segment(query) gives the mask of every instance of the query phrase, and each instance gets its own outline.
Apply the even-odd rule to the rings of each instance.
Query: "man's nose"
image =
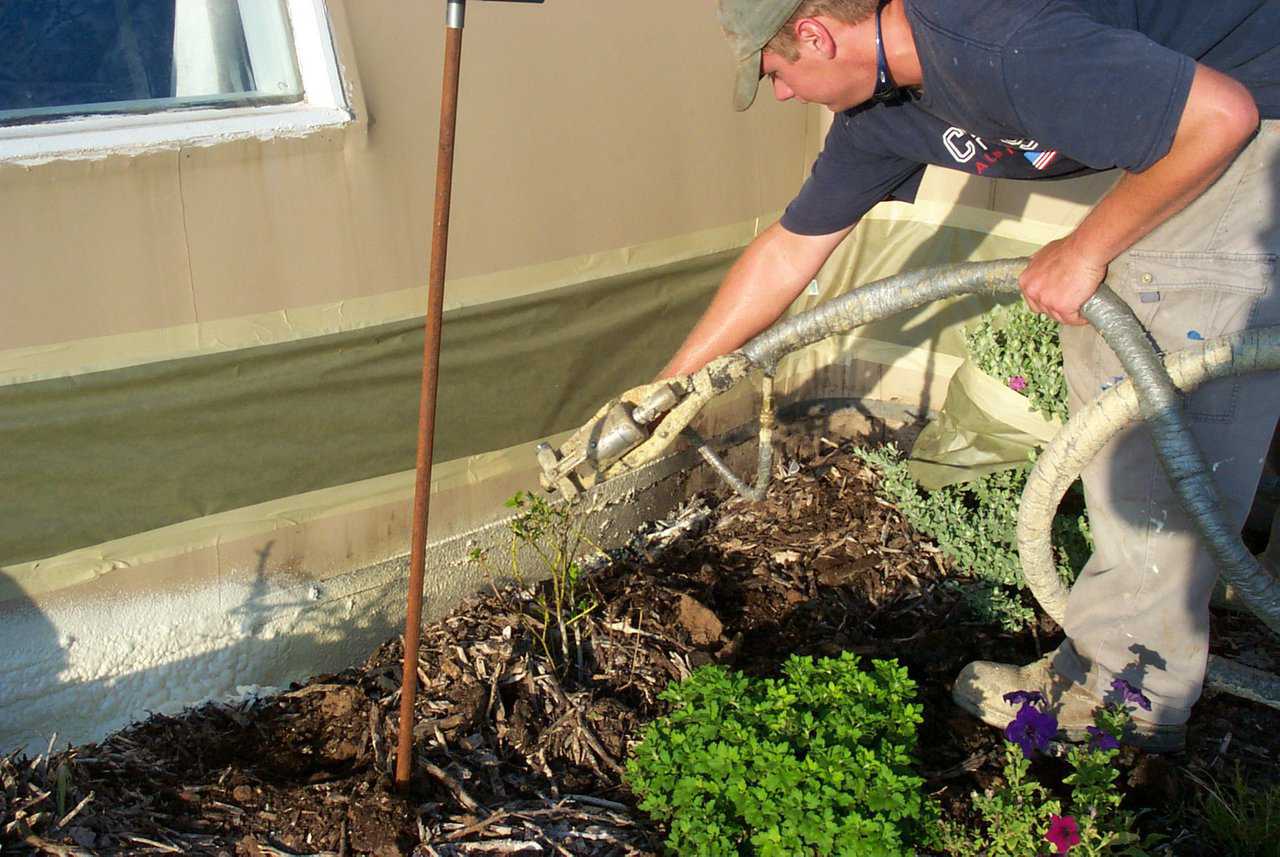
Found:
[[[794,97],[794,91],[785,83],[781,79],[774,78],[772,81],[775,98],[779,101],[785,101]]]

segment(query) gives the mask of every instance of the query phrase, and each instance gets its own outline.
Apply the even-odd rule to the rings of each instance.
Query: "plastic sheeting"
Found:
[[[228,510],[410,469],[414,462],[422,340],[420,318],[340,334],[0,388],[0,447],[19,454],[0,456],[0,481],[7,497],[0,519],[0,565],[20,563]],[[441,462],[510,446],[578,425],[608,396],[651,378],[695,321],[735,254],[729,252],[613,277],[554,292],[493,302],[447,313],[444,326],[436,454]]]
[[[412,464],[420,321],[412,318],[338,333],[74,375],[0,386],[0,445],[24,452],[0,460],[8,504],[0,518],[0,565],[20,591],[47,592],[109,572],[199,550],[202,544],[250,543],[249,533],[278,539],[282,528],[306,529],[306,522],[355,520],[345,538],[304,537],[308,566],[342,567],[342,538],[361,543],[372,530],[384,532],[387,552],[399,544]],[[684,236],[675,260],[648,247],[559,264],[578,268],[577,282],[547,290],[535,279],[521,296],[496,287],[488,300],[446,312],[437,463],[455,484],[450,503],[433,512],[433,533],[444,519],[453,533],[472,526],[514,489],[534,487],[503,475],[532,471],[529,442],[577,426],[606,398],[653,376],[691,326],[737,252],[718,241],[701,256]],[[883,399],[935,410],[963,355],[962,325],[987,307],[984,301],[968,298],[929,306],[814,345],[785,359],[778,378],[779,405],[830,397]],[[858,227],[820,274],[815,292],[797,300],[796,310],[897,271],[956,260],[1025,255],[1044,240],[1043,229],[971,209],[953,209],[932,221],[930,207],[882,206]],[[714,434],[751,418],[749,397],[707,416],[706,430]],[[479,454],[487,463],[481,476],[470,466]],[[373,552],[367,544],[346,557]],[[218,564],[235,553],[218,550]]]
[[[981,371],[973,361],[966,359],[951,379],[939,415],[921,432],[912,448],[908,465],[910,472],[924,489],[933,490],[952,484],[971,481],[983,475],[1025,463],[1032,452],[1052,439],[1061,426],[1060,421],[1047,419],[1030,408],[1026,399],[1000,381]]]

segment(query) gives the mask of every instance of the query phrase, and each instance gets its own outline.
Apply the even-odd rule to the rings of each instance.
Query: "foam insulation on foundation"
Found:
[[[0,747],[43,748],[56,727],[59,741],[90,741],[151,713],[169,713],[198,702],[241,693],[251,684],[286,684],[325,666],[352,663],[394,632],[395,617],[403,612],[403,577],[394,563],[325,582],[285,588],[250,581],[199,586],[183,590],[85,600],[65,599],[39,610],[28,604],[5,614],[0,666],[8,692],[0,702]]]

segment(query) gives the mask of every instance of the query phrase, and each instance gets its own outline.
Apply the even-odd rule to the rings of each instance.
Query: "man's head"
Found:
[[[719,0],[719,11],[722,27],[730,41],[737,66],[734,105],[737,110],[746,110],[754,100],[761,76],[782,74],[803,58],[804,48],[808,46],[822,55],[833,53],[833,34],[828,24],[856,25],[868,20],[874,13],[878,4],[877,0]],[[800,93],[785,85],[774,88],[781,99]],[[803,86],[813,80],[801,70]]]

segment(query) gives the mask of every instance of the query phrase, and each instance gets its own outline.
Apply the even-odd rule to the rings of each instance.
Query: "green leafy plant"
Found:
[[[1204,834],[1212,841],[1214,853],[1230,857],[1280,857],[1280,784],[1254,785],[1237,766],[1231,779],[1223,784],[1207,774],[1189,774],[1202,790],[1196,807],[1203,818]]]
[[[857,449],[858,456],[882,476],[878,491],[897,506],[914,528],[930,537],[955,565],[972,575],[978,585],[965,590],[967,602],[979,620],[993,622],[1013,632],[1034,620],[1034,611],[1021,596],[1025,586],[1016,549],[1017,509],[1033,460],[1022,466],[984,476],[972,483],[952,485],[930,492],[923,491],[910,473],[902,453],[890,443],[880,449]],[[1059,574],[1066,583],[1072,582],[1092,550],[1087,519],[1077,496],[1056,515],[1052,529]],[[1073,505],[1082,511],[1069,511]]]
[[[985,794],[973,794],[973,806],[983,822],[975,827],[957,823],[944,824],[941,839],[946,852],[957,857],[1038,857],[1051,847],[1052,853],[1099,857],[1146,857],[1158,837],[1142,838],[1135,831],[1137,814],[1122,808],[1122,794],[1116,786],[1119,772],[1114,763],[1120,748],[1119,739],[1131,723],[1130,701],[1149,709],[1150,702],[1126,682],[1117,679],[1115,686],[1122,700],[1097,707],[1089,742],[1069,747],[1065,758],[1072,771],[1062,782],[1072,790],[1066,805],[1032,775],[1033,758],[1048,748],[1059,728],[1056,719],[1045,708],[1045,699],[1040,693],[1019,691],[1005,695],[1005,702],[1021,706],[1005,731],[1006,739],[1003,784]]]
[[[847,653],[837,658],[790,657],[780,679],[755,679],[714,666],[702,667],[686,680],[668,687],[661,697],[673,706],[671,713],[650,725],[627,764],[627,782],[642,797],[639,807],[668,826],[667,846],[673,854],[709,856],[749,854],[771,857],[802,855],[907,855],[933,834],[936,809],[922,792],[923,780],[911,772],[921,707],[913,701],[916,685],[894,661],[873,661],[871,671],[861,670],[857,658]]]
[[[987,311],[964,330],[968,353],[982,371],[998,379],[1027,398],[1032,409],[1048,418],[1067,419],[1067,389],[1062,367],[1063,358],[1058,333],[1058,323],[1051,318],[1034,313],[1021,301]]]
[[[1046,844],[1042,834],[1050,828],[1053,817],[1062,815],[1061,802],[1051,796],[1050,791],[1030,775],[1031,764],[1016,744],[1008,742],[1005,749],[1004,784],[986,795],[975,793],[972,797],[973,807],[987,827],[987,831],[975,831],[964,825],[953,823],[944,824],[942,845],[945,853],[959,857],[1036,857],[1043,852]]]
[[[516,513],[507,526],[510,533],[508,564],[510,576],[522,590],[527,587],[528,570],[522,559],[533,557],[540,568],[533,569],[534,575],[547,581],[533,590],[533,601],[537,608],[535,615],[521,614],[523,620],[531,624],[548,660],[564,668],[571,664],[570,638],[577,653],[576,661],[581,669],[583,659],[579,623],[598,606],[585,587],[580,560],[588,548],[596,549],[596,545],[585,535],[583,518],[564,504],[553,504],[541,496],[519,491],[505,502]],[[484,550],[474,548],[469,555],[469,561],[485,565],[489,558]]]

